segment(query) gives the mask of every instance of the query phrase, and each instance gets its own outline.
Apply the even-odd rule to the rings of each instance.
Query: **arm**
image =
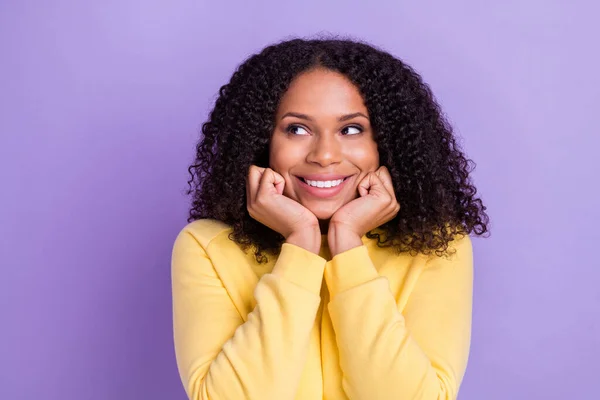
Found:
[[[272,273],[266,274],[259,280],[254,293],[256,306],[244,322],[231,300],[205,251],[192,234],[184,230],[178,236],[174,245],[172,257],[172,280],[175,348],[178,367],[181,378],[190,399],[294,399],[305,362],[310,335],[320,301],[320,290],[325,260],[310,252],[289,243],[284,244]]]
[[[466,368],[470,342],[472,303],[472,287],[473,273],[472,244],[468,235],[449,244],[457,250],[450,258],[432,257],[424,267],[402,315],[398,310],[387,279],[379,276],[364,246],[358,246],[336,255],[325,271],[325,276],[332,300],[329,304],[329,310],[337,338],[341,365],[344,375],[343,388],[351,399],[431,399],[448,400],[455,399]]]

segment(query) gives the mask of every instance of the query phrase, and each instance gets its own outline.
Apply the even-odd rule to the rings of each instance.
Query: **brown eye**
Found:
[[[356,126],[348,126],[344,128],[341,131],[343,135],[354,135],[362,133],[363,131],[362,127]]]
[[[286,128],[286,132],[287,132],[294,135],[307,135],[308,133],[308,131],[303,127],[299,125],[290,125]]]

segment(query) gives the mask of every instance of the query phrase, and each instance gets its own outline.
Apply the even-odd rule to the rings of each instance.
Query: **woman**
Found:
[[[469,177],[470,163],[461,152],[428,87],[409,66],[385,52],[363,43],[344,40],[292,40],[270,46],[245,61],[221,89],[199,143],[189,182],[193,203],[187,224],[174,243],[172,266],[175,347],[179,372],[190,399],[455,399],[466,368],[469,349],[472,301],[472,249],[469,233],[481,235],[487,231],[488,217]]]

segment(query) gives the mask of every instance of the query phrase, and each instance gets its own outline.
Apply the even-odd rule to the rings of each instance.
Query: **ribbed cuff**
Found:
[[[363,245],[351,249],[336,255],[327,266],[324,272],[326,283],[332,299],[335,295],[339,293],[380,277],[372,262],[368,253],[367,247]]]
[[[298,246],[288,243],[284,243],[272,272],[273,274],[281,277],[320,296],[321,287],[326,260],[318,255]]]

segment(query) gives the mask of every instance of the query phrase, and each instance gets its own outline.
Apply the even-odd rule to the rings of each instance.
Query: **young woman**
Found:
[[[221,89],[199,143],[189,182],[193,201],[187,226],[179,234],[174,245],[172,263],[175,350],[181,378],[190,399],[455,399],[468,362],[471,325],[473,264],[470,234],[482,235],[487,232],[488,217],[469,176],[473,166],[460,149],[428,87],[414,70],[393,56],[364,43],[346,40],[294,40],[270,46],[245,61]]]

